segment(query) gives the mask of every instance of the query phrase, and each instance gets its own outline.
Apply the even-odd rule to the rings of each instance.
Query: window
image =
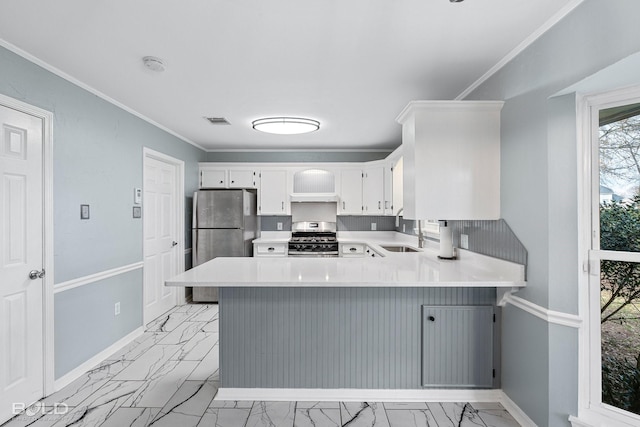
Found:
[[[585,225],[589,227],[589,238],[585,238],[588,255],[588,296],[586,305],[589,315],[585,345],[583,347],[583,361],[588,359],[581,376],[589,378],[583,405],[598,416],[640,425],[640,97],[629,99],[629,94],[617,93],[587,100],[591,146],[585,156],[589,163],[587,201],[590,219]]]

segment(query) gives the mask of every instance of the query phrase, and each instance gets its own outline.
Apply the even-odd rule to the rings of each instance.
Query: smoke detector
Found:
[[[163,60],[160,58],[152,56],[146,56],[142,58],[142,59],[145,66],[146,67],[151,70],[157,72],[163,72],[166,68]]]

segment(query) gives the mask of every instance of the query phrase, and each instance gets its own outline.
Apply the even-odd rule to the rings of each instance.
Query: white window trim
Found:
[[[603,93],[577,96],[577,121],[578,191],[579,263],[582,267],[579,276],[579,298],[580,316],[585,320],[579,334],[579,397],[578,417],[569,417],[573,427],[636,426],[640,426],[640,416],[624,411],[601,402],[601,365],[599,295],[590,290],[590,276],[599,277],[600,259],[610,259],[624,261],[640,261],[640,254],[624,252],[604,251],[592,246],[599,227],[599,213],[597,205],[592,203],[593,197],[599,197],[599,175],[591,172],[599,168],[598,158],[595,154],[599,146],[598,121],[598,110],[606,108],[640,102],[640,87],[632,87]]]

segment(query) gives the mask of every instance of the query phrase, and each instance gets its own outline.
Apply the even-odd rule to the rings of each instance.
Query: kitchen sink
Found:
[[[408,246],[392,245],[394,246],[386,245],[381,245],[382,248],[388,251],[393,252],[401,252],[406,253],[415,252],[419,252],[419,250]]]

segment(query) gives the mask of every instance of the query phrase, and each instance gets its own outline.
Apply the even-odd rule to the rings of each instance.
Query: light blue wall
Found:
[[[489,99],[506,100],[502,113],[501,178],[502,215],[528,250],[528,287],[517,295],[546,308],[576,314],[578,309],[577,174],[576,107],[574,91],[588,88],[577,84],[591,75],[640,50],[640,27],[636,24],[640,11],[640,2],[633,0],[585,0],[581,5],[473,92],[467,99]],[[578,394],[577,374],[578,356],[578,330],[549,324],[510,306],[504,310],[503,355],[503,389],[539,426],[568,425],[567,416],[576,413]],[[636,80],[612,81],[598,88],[608,90],[640,82],[640,73],[635,69]],[[565,96],[554,96],[562,91]]]
[[[139,269],[56,294],[54,303],[56,360],[55,373],[57,379],[94,356],[97,350],[106,348],[142,324],[142,292],[143,269]],[[114,318],[114,305],[118,301],[121,305],[121,314]]]
[[[206,160],[206,153],[5,49],[0,47],[0,93],[53,112],[54,160],[54,264],[56,284],[103,271],[142,261],[142,220],[132,218],[133,188],[143,186],[142,177],[143,147],[148,147],[185,161],[185,192],[187,196],[196,189],[198,175],[197,162]],[[56,377],[59,377],[142,325],[142,276],[128,274],[103,283],[85,285],[86,289],[66,291],[55,295],[55,340]],[[91,219],[85,222],[79,219],[80,204],[90,204]],[[113,315],[113,298],[122,302],[122,314],[116,319]],[[189,248],[190,233],[185,234]],[[186,229],[191,224],[187,215]]]

